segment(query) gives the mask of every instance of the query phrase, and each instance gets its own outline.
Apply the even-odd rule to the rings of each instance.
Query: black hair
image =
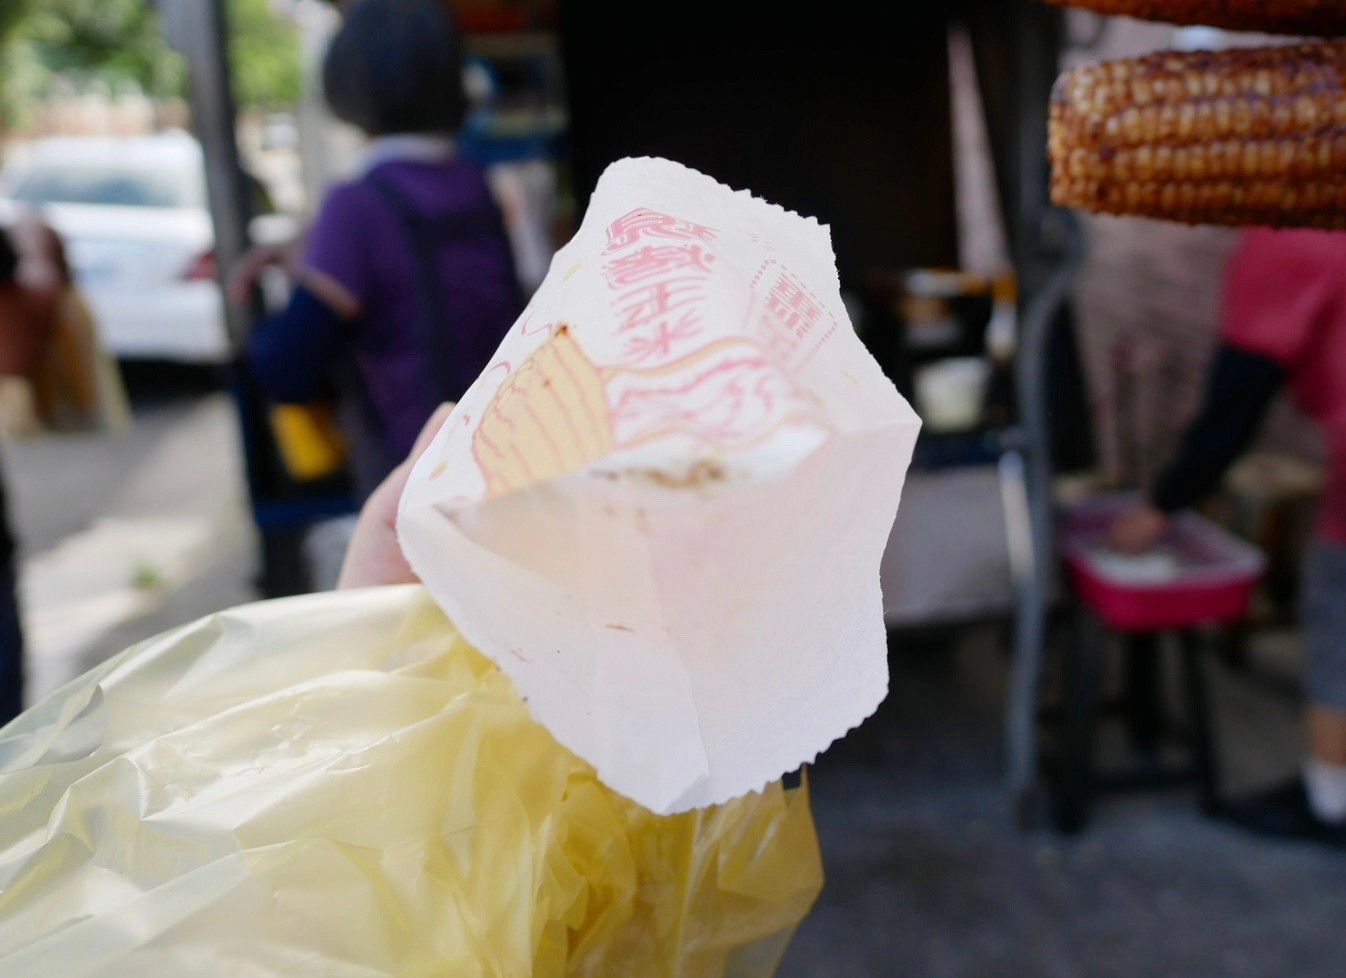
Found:
[[[344,22],[331,44],[322,70],[325,97],[336,116],[373,136],[403,133],[452,134],[461,126],[468,105],[463,88],[459,35],[444,0],[358,0],[347,9]]]
[[[0,229],[0,288],[12,284],[16,276],[19,260],[8,233],[4,229]]]

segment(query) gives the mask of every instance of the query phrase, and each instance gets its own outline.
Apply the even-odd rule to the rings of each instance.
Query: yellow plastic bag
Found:
[[[530,717],[509,679],[463,640],[418,586],[327,594],[251,605],[209,618],[141,644],[71,684],[0,731],[0,976],[222,976],[538,976],[736,976],[768,976],[821,886],[821,867],[805,789],[784,790],[779,784],[719,807],[662,818],[613,793]]]

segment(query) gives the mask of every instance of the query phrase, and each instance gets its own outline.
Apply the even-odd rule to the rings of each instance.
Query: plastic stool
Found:
[[[1200,809],[1211,815],[1218,809],[1220,793],[1218,750],[1203,659],[1207,635],[1192,629],[1172,630],[1170,646],[1179,657],[1185,716],[1176,719],[1165,707],[1162,662],[1165,632],[1141,632],[1117,635],[1125,648],[1124,691],[1119,701],[1100,702],[1099,689],[1110,633],[1102,621],[1085,607],[1078,608],[1076,637],[1065,649],[1061,703],[1056,713],[1055,750],[1048,758],[1054,824],[1061,832],[1074,833],[1086,827],[1093,798],[1101,792],[1162,787],[1195,782]],[[1132,769],[1100,775],[1095,769],[1094,744],[1098,721],[1111,713],[1126,724],[1130,743],[1140,762]],[[1175,741],[1186,745],[1190,762],[1184,767],[1163,766],[1157,757],[1162,747]]]
[[[1090,500],[1065,513],[1061,534],[1065,577],[1077,604],[1075,637],[1064,650],[1062,700],[1056,712],[1057,732],[1050,783],[1054,789],[1056,825],[1065,832],[1079,831],[1087,821],[1090,799],[1099,790],[1157,786],[1195,780],[1202,809],[1211,813],[1219,806],[1218,763],[1202,654],[1211,630],[1237,625],[1245,615],[1252,593],[1266,566],[1260,551],[1192,512],[1179,514],[1171,522],[1157,555],[1139,562],[1109,552],[1106,540],[1111,524],[1134,504],[1134,495],[1112,495]],[[1132,746],[1144,762],[1134,770],[1104,777],[1094,772],[1093,741],[1099,715],[1119,712],[1127,722]],[[1109,633],[1119,635],[1126,646],[1125,693],[1120,703],[1100,704],[1098,690]],[[1168,635],[1179,656],[1186,715],[1179,723],[1164,709],[1161,655]],[[1191,764],[1176,771],[1158,764],[1159,747],[1175,738],[1189,747]]]

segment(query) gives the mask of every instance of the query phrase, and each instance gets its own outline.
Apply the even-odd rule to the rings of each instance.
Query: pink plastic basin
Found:
[[[1246,613],[1252,593],[1267,564],[1260,551],[1206,519],[1188,511],[1176,515],[1153,555],[1130,559],[1111,551],[1106,544],[1110,524],[1135,503],[1134,494],[1115,494],[1094,498],[1065,512],[1061,535],[1067,581],[1079,600],[1111,628],[1131,632],[1149,632],[1239,621]]]

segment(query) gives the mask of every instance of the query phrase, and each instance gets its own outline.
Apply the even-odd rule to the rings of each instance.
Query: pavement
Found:
[[[1041,826],[1026,832],[1013,823],[1000,784],[1000,729],[1007,662],[1001,628],[977,627],[932,634],[895,632],[890,656],[891,694],[876,716],[821,758],[810,775],[828,882],[814,913],[803,923],[781,969],[780,978],[1001,978],[1340,978],[1343,972],[1340,921],[1346,908],[1346,854],[1260,842],[1199,815],[1190,789],[1139,792],[1100,800],[1088,829],[1068,840]],[[135,430],[118,437],[61,436],[14,443],[3,449],[12,519],[23,540],[22,569],[34,696],[40,695],[144,637],[252,598],[255,560],[232,414],[222,394],[198,393],[139,404]],[[1259,637],[1250,673],[1216,666],[1213,689],[1229,789],[1241,791],[1293,770],[1300,747],[1293,684],[1301,664],[1292,634]],[[1127,759],[1122,738],[1108,734],[1098,747],[1105,765]]]
[[[247,511],[235,422],[229,400],[221,393],[190,393],[139,405],[133,430],[117,435],[51,435],[13,442],[3,449],[11,521],[20,539],[20,592],[28,655],[27,701],[34,701],[131,644],[211,612],[253,599],[255,545]]]
[[[1346,853],[1253,839],[1199,814],[1191,788],[1141,791],[1102,798],[1083,834],[1065,839],[1043,825],[1025,832],[1013,823],[1000,784],[1000,728],[1007,661],[996,629],[971,629],[935,640],[897,634],[891,652],[892,692],[875,717],[819,759],[810,781],[828,881],[821,898],[798,932],[778,978],[1039,978],[1339,978],[1343,973],[1340,921],[1346,908]],[[1296,701],[1286,691],[1299,671],[1297,642],[1285,634],[1258,640],[1249,674],[1213,664],[1213,692],[1228,791],[1234,794],[1293,772],[1300,748]],[[1099,764],[1111,767],[1128,761],[1128,749],[1116,730],[1105,730]]]

